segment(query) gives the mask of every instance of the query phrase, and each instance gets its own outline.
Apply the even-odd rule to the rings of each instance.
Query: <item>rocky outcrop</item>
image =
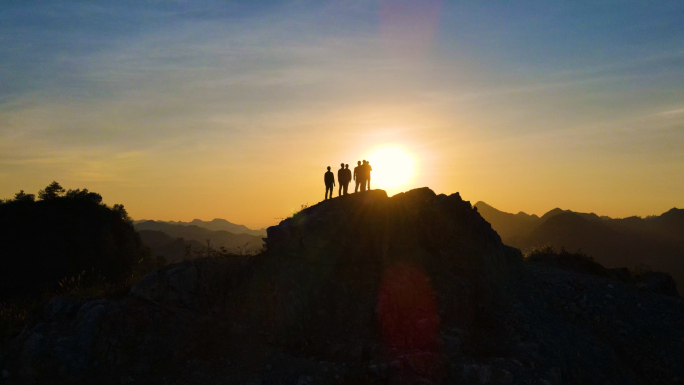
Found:
[[[559,261],[553,264],[523,260],[519,251],[506,246],[478,212],[458,195],[437,195],[429,189],[417,189],[390,198],[380,189],[323,201],[268,229],[267,252],[254,256],[192,260],[158,269],[133,286],[128,296],[106,299],[56,298],[44,305],[20,336],[10,341],[0,357],[0,372],[7,383],[106,383],[275,384],[468,383],[491,384],[535,383],[542,384],[675,383],[684,377],[684,327],[676,321],[684,317],[683,300],[618,280],[603,267]],[[668,287],[656,274],[649,285]]]
[[[418,340],[438,337],[423,335],[404,322],[407,318],[431,326],[426,329],[450,328],[458,329],[466,347],[478,350],[491,348],[482,340],[482,334],[497,335],[496,312],[504,307],[524,276],[522,256],[518,250],[503,245],[499,237],[468,202],[463,201],[457,193],[450,196],[438,195],[425,187],[388,198],[382,190],[346,196],[313,206],[269,229],[266,241],[270,256],[275,259],[273,274],[277,276],[279,286],[287,289],[282,299],[267,300],[267,309],[280,304],[282,324],[298,339],[315,329],[331,336],[375,332],[359,338],[381,337],[384,348],[409,350],[424,346]],[[397,335],[419,333],[412,341],[397,341]],[[310,313],[305,309],[328,309],[319,316],[318,312]],[[293,333],[300,328],[301,334]]]

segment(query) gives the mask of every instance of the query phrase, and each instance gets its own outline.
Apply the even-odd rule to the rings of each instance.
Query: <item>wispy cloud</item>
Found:
[[[657,115],[666,116],[671,116],[684,114],[684,108],[680,108],[678,109],[668,110],[657,113]]]

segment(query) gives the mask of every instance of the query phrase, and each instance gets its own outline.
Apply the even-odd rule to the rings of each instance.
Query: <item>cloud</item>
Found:
[[[74,51],[72,55],[59,54],[55,60],[67,63],[75,69],[69,76],[58,73],[54,82],[46,83],[40,92],[27,91],[22,96],[5,104],[0,112],[0,137],[26,147],[35,147],[44,142],[69,152],[104,145],[122,151],[127,149],[192,148],[205,138],[227,133],[233,134],[228,145],[238,147],[261,131],[268,131],[271,137],[283,139],[289,135],[306,136],[305,131],[315,131],[323,119],[350,105],[402,94],[401,88],[409,89],[399,80],[408,70],[399,63],[388,62],[382,55],[377,37],[361,32],[348,36],[321,32],[302,39],[298,32],[309,16],[272,19],[268,17],[225,23],[224,19],[194,20],[159,27],[143,35],[115,37],[96,51]]]
[[[664,116],[668,116],[666,117],[684,114],[684,108],[678,108],[680,109],[669,110],[663,111],[656,114],[657,115]]]

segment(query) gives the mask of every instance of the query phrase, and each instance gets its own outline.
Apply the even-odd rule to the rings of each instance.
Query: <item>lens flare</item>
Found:
[[[420,372],[427,377],[433,377],[438,376],[442,362],[441,350],[439,341],[440,319],[436,298],[428,277],[420,266],[407,263],[398,263],[387,268],[382,276],[377,306],[378,318],[383,345],[390,358],[400,361],[402,376],[408,376],[412,373]]]

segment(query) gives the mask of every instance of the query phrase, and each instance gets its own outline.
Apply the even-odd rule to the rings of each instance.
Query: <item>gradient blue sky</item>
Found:
[[[684,1],[453,2],[441,1],[181,1],[8,1],[0,3],[0,197],[9,198],[21,188],[33,193],[55,179],[67,188],[85,187],[101,193],[109,204],[123,203],[135,219],[187,220],[220,217],[256,228],[272,224],[301,204],[314,204],[323,197],[322,175],[326,165],[352,164],[382,146],[398,146],[415,157],[417,173],[410,183],[389,193],[427,185],[439,193],[460,192],[466,200],[486,202],[502,210],[540,214],[556,206],[618,217],[657,214],[684,203]]]

